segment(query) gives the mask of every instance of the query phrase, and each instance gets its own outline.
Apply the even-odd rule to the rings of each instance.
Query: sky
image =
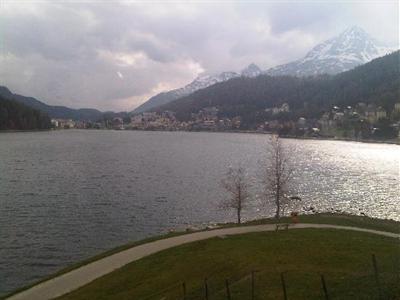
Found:
[[[381,42],[399,47],[399,1],[393,1],[259,1],[112,1],[36,1],[0,0],[0,85],[5,85],[14,93],[35,97],[44,102],[53,105],[63,105],[75,108],[91,107],[106,111],[130,111],[157,93],[186,85],[202,73],[212,74],[224,71],[240,71],[252,62],[264,69],[301,58],[316,44],[337,35],[350,26],[359,26]]]

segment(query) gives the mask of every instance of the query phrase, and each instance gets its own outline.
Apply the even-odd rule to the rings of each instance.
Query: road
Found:
[[[244,226],[240,227],[224,228],[206,231],[191,233],[169,238],[159,240],[136,246],[90,263],[54,278],[43,282],[8,298],[8,300],[45,300],[55,298],[65,294],[85,285],[96,279],[109,273],[127,264],[140,259],[144,257],[169,248],[192,242],[219,236],[242,234],[254,232],[274,231],[276,227],[273,223],[268,225]],[[320,224],[297,224],[295,225],[290,225],[289,229],[311,228],[349,230],[370,233],[400,239],[400,234],[366,229],[354,227]]]

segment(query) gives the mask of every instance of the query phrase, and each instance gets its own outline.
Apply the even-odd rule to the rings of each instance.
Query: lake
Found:
[[[252,185],[252,200],[243,213],[245,220],[273,215],[273,207],[263,199],[261,185],[268,148],[268,135],[225,133],[211,133],[65,130],[61,131],[0,134],[0,295],[38,280],[71,264],[127,242],[166,232],[171,229],[183,229],[189,226],[201,226],[215,222],[235,221],[235,213],[219,209],[221,201],[227,195],[219,184],[229,166],[236,166],[240,164],[246,168]],[[302,199],[301,206],[313,206],[319,211],[339,211],[400,220],[399,178],[400,156],[400,147],[396,145],[333,141],[283,139],[284,146],[291,151],[291,163],[294,170],[293,189]]]

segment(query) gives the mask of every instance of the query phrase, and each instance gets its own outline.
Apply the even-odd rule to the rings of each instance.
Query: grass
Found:
[[[229,280],[232,299],[250,299],[250,270],[259,270],[255,275],[256,299],[283,299],[280,277],[280,273],[284,271],[287,287],[288,299],[323,299],[320,276],[324,273],[331,299],[377,299],[378,295],[371,260],[371,254],[375,253],[377,257],[381,283],[385,299],[393,299],[400,298],[399,263],[399,240],[366,233],[339,230],[297,229],[298,230],[239,235],[215,238],[188,244],[166,250],[129,264],[116,271],[102,277],[71,293],[59,298],[59,300],[82,299],[182,299],[182,281],[186,283],[187,299],[204,299],[204,279],[207,278],[210,299],[226,299],[225,279]]]
[[[320,213],[322,214],[304,215],[299,216],[299,221],[302,223],[311,223],[328,224],[359,227],[396,233],[400,233],[400,223],[392,220],[377,219],[366,217],[342,214]],[[138,241],[119,246],[80,262],[78,262],[63,269],[37,282],[16,290],[9,294],[0,298],[1,299],[5,298],[18,293],[40,283],[63,274],[100,259],[111,255],[130,248],[136,246],[161,239],[186,234],[186,232],[174,232],[163,235],[152,237]],[[267,219],[260,219],[241,224],[243,226],[275,223],[277,221],[271,217]],[[231,223],[227,223],[225,224],[221,224],[221,227],[232,227],[237,226],[237,224]],[[286,218],[281,218],[281,222],[291,222],[290,218],[284,217]]]
[[[69,266],[38,281],[18,289],[17,289],[10,293],[0,297],[0,299],[5,299],[11,296],[28,289],[34,286],[66,273],[95,261],[130,248],[140,245],[158,240],[180,235],[185,234],[184,232],[175,232],[166,234],[152,237],[118,246],[107,251],[98,254],[85,260],[75,263]]]

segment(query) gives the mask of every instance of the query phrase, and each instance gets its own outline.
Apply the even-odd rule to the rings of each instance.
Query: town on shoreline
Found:
[[[218,108],[214,107],[205,108],[196,113],[192,113],[190,120],[180,122],[173,111],[155,112],[144,112],[139,114],[105,118],[96,122],[84,121],[76,121],[69,119],[51,119],[52,129],[102,129],[125,130],[170,131],[197,131],[220,132],[261,133],[278,133],[281,137],[298,138],[331,139],[370,142],[383,142],[400,144],[400,103],[396,103],[393,110],[389,112],[382,108],[372,104],[359,103],[354,107],[349,106],[343,107],[333,106],[331,111],[323,113],[320,118],[307,119],[301,116],[295,120],[288,104],[284,103],[279,107],[266,108],[265,112],[270,117],[265,121],[260,121],[250,128],[244,128],[242,118],[238,116],[232,118],[220,117]]]

